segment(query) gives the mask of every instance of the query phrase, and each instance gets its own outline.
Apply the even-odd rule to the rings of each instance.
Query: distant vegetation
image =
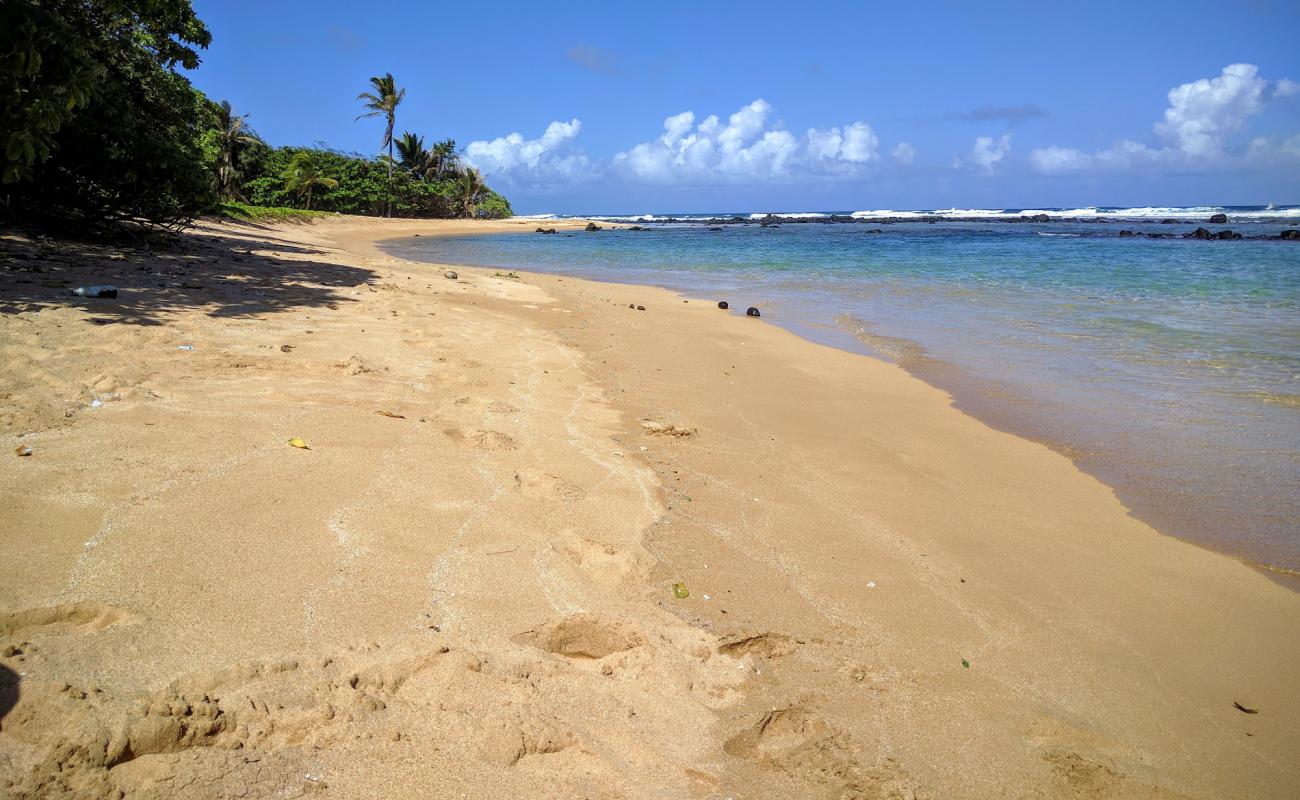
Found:
[[[216,212],[248,218],[282,218],[294,209],[405,217],[505,217],[513,213],[507,200],[489,188],[477,171],[462,162],[454,140],[445,137],[426,149],[423,137],[410,132],[395,136],[397,109],[405,95],[391,74],[370,79],[371,90],[361,94],[361,116],[383,119],[382,154],[371,156],[319,148],[269,146],[228,101],[214,102],[195,89],[178,69],[194,69],[212,37],[187,0],[3,0],[0,13],[0,218],[80,229],[129,222],[178,227],[202,214]]]

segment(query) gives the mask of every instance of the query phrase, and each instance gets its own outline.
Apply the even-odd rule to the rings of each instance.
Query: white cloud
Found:
[[[1045,175],[1098,170],[1123,171],[1138,169],[1200,169],[1253,162],[1265,163],[1293,157],[1288,146],[1295,138],[1281,142],[1260,138],[1253,140],[1243,158],[1229,155],[1231,136],[1244,128],[1248,119],[1263,110],[1268,82],[1259,76],[1257,66],[1249,64],[1233,64],[1224,68],[1218,78],[1198,80],[1175,87],[1168,94],[1169,106],[1154,127],[1155,134],[1167,144],[1156,148],[1134,141],[1122,140],[1112,147],[1088,153],[1076,149],[1054,146],[1034,150],[1028,159],[1035,169]],[[1273,95],[1279,97],[1300,91],[1300,86],[1284,78],[1275,85]]]
[[[526,140],[518,131],[489,141],[474,141],[467,146],[465,152],[467,161],[486,175],[508,180],[513,176],[526,173],[535,178],[562,178],[575,176],[589,167],[589,161],[583,153],[563,153],[581,131],[581,122],[576,118],[568,122],[552,121],[539,139]]]
[[[916,148],[906,142],[901,142],[893,148],[892,153],[893,158],[902,165],[910,165],[914,160],[917,153]]]
[[[960,169],[965,167],[978,168],[986,174],[992,174],[997,164],[1004,159],[1011,149],[1011,134],[1004,134],[996,139],[988,136],[982,136],[977,138],[967,158],[955,157],[953,163],[954,169]]]
[[[1206,157],[1221,155],[1227,136],[1241,129],[1246,119],[1262,110],[1262,98],[1267,82],[1258,76],[1258,68],[1250,64],[1233,64],[1224,68],[1220,76],[1213,79],[1202,79],[1175,87],[1168,94],[1170,106],[1164,113],[1164,119],[1155,126],[1156,133],[1189,156]]]
[[[860,121],[826,130],[809,129],[802,140],[785,130],[768,127],[771,105],[759,98],[730,115],[724,124],[716,114],[697,122],[695,113],[688,110],[664,119],[662,135],[615,155],[612,165],[634,179],[662,183],[691,183],[709,181],[754,182],[782,180],[799,175],[838,177],[860,177],[878,156],[879,140],[868,124]]]

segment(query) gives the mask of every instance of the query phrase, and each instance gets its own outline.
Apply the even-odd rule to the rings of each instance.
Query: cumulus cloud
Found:
[[[968,155],[964,158],[959,156],[954,158],[953,166],[957,169],[968,168],[977,169],[987,174],[992,174],[997,164],[1004,159],[1011,149],[1011,134],[1004,134],[996,139],[989,136],[981,136],[977,138]]]
[[[768,126],[772,108],[767,102],[759,98],[730,115],[725,123],[715,114],[698,121],[693,111],[685,111],[664,119],[662,134],[656,139],[639,144],[614,156],[614,168],[635,179],[663,183],[688,183],[706,181],[771,181],[807,174],[831,177],[855,177],[863,175],[870,164],[878,159],[879,139],[868,124],[860,121],[824,130],[810,128],[801,139],[785,130]]]
[[[581,129],[581,121],[575,118],[568,122],[552,121],[538,139],[526,139],[518,131],[489,141],[473,141],[465,149],[466,160],[486,175],[508,180],[525,175],[542,179],[572,178],[588,170],[589,162],[584,154],[567,152],[570,144],[578,135]]]
[[[987,122],[1002,121],[1014,123],[1034,118],[1040,118],[1048,116],[1042,108],[1034,104],[1024,104],[1007,106],[982,106],[969,111],[955,112],[949,112],[944,115],[946,119],[979,122]]]
[[[1287,78],[1283,78],[1276,82],[1274,89],[1274,97],[1283,98],[1294,96],[1300,93],[1300,83]]]
[[[891,153],[894,159],[899,163],[905,165],[910,165],[914,160],[917,153],[916,148],[906,142],[901,142],[894,147]]]
[[[1247,118],[1261,111],[1266,81],[1259,77],[1257,67],[1249,64],[1233,64],[1224,68],[1220,76],[1213,79],[1202,79],[1175,87],[1168,95],[1170,106],[1164,113],[1164,119],[1155,126],[1156,132],[1173,146],[1192,156],[1215,156],[1220,154],[1227,137],[1241,128]]]
[[[1154,133],[1164,144],[1158,148],[1124,139],[1112,147],[1088,153],[1077,149],[1054,146],[1034,150],[1030,155],[1030,163],[1039,173],[1052,174],[1098,170],[1128,170],[1142,168],[1183,169],[1221,166],[1240,162],[1243,157],[1229,155],[1231,137],[1242,130],[1250,118],[1263,110],[1268,93],[1268,81],[1259,76],[1257,66],[1249,64],[1231,64],[1224,68],[1219,76],[1183,84],[1170,90],[1167,97],[1169,102],[1161,120],[1154,125]],[[1287,140],[1279,143],[1269,139],[1256,138],[1243,156],[1248,161],[1275,161],[1288,154]],[[1275,97],[1285,97],[1300,90],[1293,82],[1285,79],[1276,83],[1271,94]]]

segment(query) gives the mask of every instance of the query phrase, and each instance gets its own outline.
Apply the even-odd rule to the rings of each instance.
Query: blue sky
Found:
[[[407,91],[397,126],[435,139],[451,136],[520,213],[854,210],[895,208],[1300,203],[1300,3],[1286,1],[1056,4],[1043,2],[902,4],[753,2],[732,6],[691,3],[440,4],[425,2],[194,0],[215,38],[192,80],[212,97],[229,100],[271,144],[315,144],[364,153],[376,152],[383,127],[375,120],[354,121],[368,76],[391,71]]]

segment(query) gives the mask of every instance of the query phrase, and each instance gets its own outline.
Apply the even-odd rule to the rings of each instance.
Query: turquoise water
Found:
[[[651,225],[648,230],[410,238],[385,243],[394,255],[437,262],[544,271],[605,280],[666,286],[698,298],[729,300],[733,310],[756,304],[766,320],[828,344],[886,357],[953,394],[959,406],[998,427],[1045,441],[1112,486],[1135,514],[1165,531],[1265,565],[1300,571],[1300,243],[1271,240],[1201,241],[1118,237],[1118,230],[1182,234],[1204,221],[1161,225],[1156,218],[1117,222],[824,224],[734,225],[715,232],[697,224]],[[1227,226],[1248,235],[1275,235],[1295,221],[1254,219]]]

